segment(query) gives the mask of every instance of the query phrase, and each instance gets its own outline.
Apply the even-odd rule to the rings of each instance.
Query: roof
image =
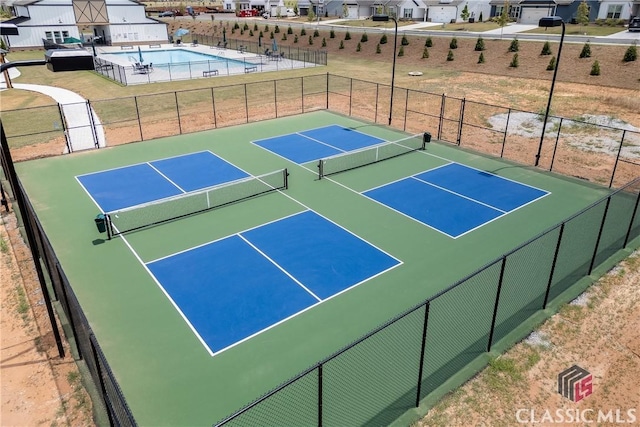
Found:
[[[17,0],[12,4],[15,6],[25,6],[40,2],[42,0]]]
[[[21,17],[17,17],[3,21],[2,20],[2,24],[7,24],[18,25],[23,22],[30,20],[32,18],[28,17],[20,16]]]
[[[443,0],[426,0],[422,2],[427,6],[456,6],[462,3],[463,0],[441,1]]]
[[[550,6],[556,5],[556,4],[555,0],[522,0],[520,4],[521,5],[525,6],[538,5],[552,5]]]

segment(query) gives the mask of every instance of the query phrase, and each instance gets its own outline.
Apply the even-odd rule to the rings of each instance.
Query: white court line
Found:
[[[93,197],[90,192],[86,189],[80,180],[78,176],[75,177],[75,178],[78,183],[88,196],[98,208],[103,215],[105,212],[99,204]]]
[[[160,175],[184,193],[188,192],[187,191],[181,188],[178,184],[173,181],[163,173],[155,167],[150,163],[147,163],[148,165]]]
[[[470,201],[500,212],[505,213],[510,212],[498,208],[475,199],[469,197],[451,190],[446,188],[424,180],[417,178],[415,175],[409,178],[423,183],[439,189]]]

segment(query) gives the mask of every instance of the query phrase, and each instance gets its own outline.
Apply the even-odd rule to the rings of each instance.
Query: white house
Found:
[[[146,16],[144,5],[135,0],[14,0],[13,10],[16,17],[5,22],[16,24],[19,35],[8,35],[3,37],[10,48],[35,48],[42,47],[45,40],[54,43],[63,43],[67,40],[83,40],[93,39],[100,44],[112,44],[159,43],[168,41],[167,27],[165,23]]]

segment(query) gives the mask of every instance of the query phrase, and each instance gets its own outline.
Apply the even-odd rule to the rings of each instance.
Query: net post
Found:
[[[105,216],[105,226],[107,234],[107,240],[111,240],[112,236],[112,226],[111,219],[109,214],[105,213],[104,218]]]
[[[284,185],[284,189],[288,189],[288,179],[289,175],[288,170],[286,167],[283,171],[283,177]]]
[[[422,145],[420,149],[422,150],[426,150],[426,144],[431,142],[431,138],[432,136],[430,132],[424,132],[423,137],[423,141]]]
[[[318,179],[321,180],[324,174],[323,173],[323,162],[321,158],[318,162],[317,169],[318,167]]]

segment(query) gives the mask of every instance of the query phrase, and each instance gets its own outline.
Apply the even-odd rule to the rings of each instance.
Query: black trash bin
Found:
[[[431,134],[429,132],[425,132],[423,135],[423,142],[428,143],[432,142],[431,141]]]
[[[105,233],[106,231],[106,219],[104,214],[98,214],[95,219],[95,223],[97,228],[100,233]]]

